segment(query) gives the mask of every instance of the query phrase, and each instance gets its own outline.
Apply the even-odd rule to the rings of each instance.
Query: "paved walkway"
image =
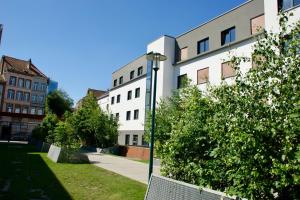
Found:
[[[97,166],[105,169],[114,172],[132,179],[143,183],[146,184],[148,183],[148,171],[149,165],[147,164],[136,161],[131,160],[121,157],[113,156],[105,154],[87,153],[89,154],[87,154],[91,163],[96,165]],[[159,175],[160,173],[159,174],[160,167],[158,166],[154,166],[153,170],[155,174]]]

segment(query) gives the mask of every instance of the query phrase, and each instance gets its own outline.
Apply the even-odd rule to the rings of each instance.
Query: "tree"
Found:
[[[105,147],[115,144],[118,133],[117,131],[118,125],[116,119],[112,118],[106,113],[102,111],[97,103],[96,98],[92,94],[88,94],[83,100],[81,107],[79,107],[77,111],[74,112],[73,122],[72,123],[74,127],[76,133],[81,140],[83,146],[88,146],[96,144],[100,146]]]
[[[46,101],[46,109],[47,113],[51,112],[56,114],[60,119],[66,111],[72,111],[73,101],[66,92],[65,92],[61,90],[56,90],[48,94]]]
[[[195,184],[199,184],[199,174],[206,168],[207,162],[210,158],[209,155],[210,151],[214,146],[211,142],[207,129],[207,118],[212,115],[211,99],[203,96],[196,86],[188,86],[181,89],[168,99],[161,102],[157,110],[155,140],[155,148],[156,152],[161,159],[161,172],[165,175],[178,180],[189,182]],[[148,132],[151,127],[147,124]]]
[[[212,152],[215,160],[222,164],[222,169],[227,173],[214,173],[213,179],[222,182],[226,179],[226,191],[251,199],[273,199],[277,196],[281,199],[295,199],[296,196],[300,197],[300,188],[299,169],[300,161],[296,156],[299,149],[300,136],[299,131],[298,117],[292,118],[299,111],[294,109],[300,100],[300,69],[299,48],[300,44],[299,35],[300,26],[299,22],[293,27],[286,25],[287,17],[283,15],[280,20],[281,29],[279,34],[271,33],[266,33],[258,41],[253,54],[253,60],[258,67],[252,69],[246,74],[241,73],[239,67],[242,62],[248,62],[250,58],[232,58],[237,70],[236,83],[230,86],[226,85],[212,89],[211,93],[216,100],[215,105],[216,113],[210,122],[210,135],[218,145]]]

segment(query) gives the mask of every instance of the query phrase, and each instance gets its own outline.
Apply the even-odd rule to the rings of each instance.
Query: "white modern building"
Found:
[[[160,68],[158,71],[158,77],[157,100],[171,96],[173,90],[180,88],[186,78],[190,79],[192,83],[198,86],[200,90],[205,90],[208,82],[213,85],[218,85],[223,80],[230,83],[236,74],[229,61],[231,56],[243,56],[252,57],[253,47],[257,39],[257,36],[261,34],[263,29],[275,32],[279,31],[279,11],[289,12],[293,12],[294,16],[289,19],[289,23],[293,23],[300,20],[300,0],[250,0],[211,20],[176,37],[164,35],[147,45],[146,53],[153,52],[157,52],[167,56],[167,60],[160,63]],[[116,71],[112,75],[112,88],[103,96],[99,98],[99,104],[101,108],[110,112],[118,118],[120,124],[118,141],[120,145],[145,145],[143,138],[146,113],[150,108],[151,88],[152,83],[151,74],[151,63],[146,61],[146,55],[143,55]],[[242,72],[247,72],[252,66],[251,62],[241,65]]]

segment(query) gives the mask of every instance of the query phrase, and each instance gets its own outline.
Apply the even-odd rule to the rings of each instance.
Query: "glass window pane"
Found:
[[[284,10],[291,8],[293,6],[292,3],[293,5],[293,0],[283,0],[282,7],[283,11]]]
[[[208,51],[209,49],[209,40],[208,38],[205,42],[205,51]]]
[[[235,40],[235,28],[232,28],[230,31],[230,42],[236,41]]]

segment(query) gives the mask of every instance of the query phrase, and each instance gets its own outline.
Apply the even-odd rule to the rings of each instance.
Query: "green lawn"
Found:
[[[146,189],[146,185],[89,164],[58,164],[53,162],[47,158],[47,154],[35,152],[33,146],[27,145],[0,143],[0,200],[29,199],[50,199],[54,200],[73,199],[91,200],[95,199],[104,200],[143,200]]]

